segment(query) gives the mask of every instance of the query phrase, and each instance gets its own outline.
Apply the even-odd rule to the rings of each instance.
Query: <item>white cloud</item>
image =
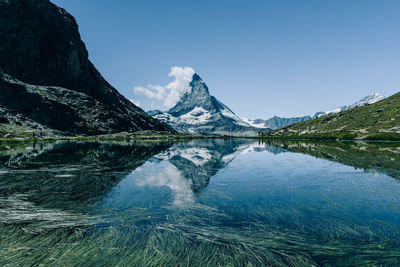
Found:
[[[173,107],[180,99],[186,92],[190,92],[191,88],[190,83],[195,72],[191,67],[178,67],[176,66],[171,68],[169,75],[169,77],[174,77],[174,80],[165,87],[169,90],[169,94],[165,100],[164,105],[169,108]]]
[[[134,99],[130,99],[130,103],[131,102],[137,106],[140,107],[141,105],[140,101]]]
[[[138,86],[134,88],[134,94],[142,94],[146,96],[151,99],[156,99],[162,101],[165,107],[170,108],[174,106],[186,92],[190,92],[191,88],[190,83],[195,72],[192,67],[181,67],[173,66],[168,76],[175,79],[169,83],[165,86],[157,85],[147,85],[147,87]]]
[[[167,96],[167,92],[165,88],[161,86],[157,85],[147,85],[149,86],[145,87],[140,86],[134,87],[134,93],[138,94],[142,94],[152,99],[162,100],[166,98]]]

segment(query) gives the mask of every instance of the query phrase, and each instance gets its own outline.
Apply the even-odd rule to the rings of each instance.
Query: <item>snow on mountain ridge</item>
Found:
[[[256,128],[266,128],[265,121],[266,120],[256,119],[254,120],[243,117],[240,117],[242,121],[243,121],[249,125]],[[263,122],[256,123],[256,121],[261,121]]]
[[[185,115],[180,116],[181,121],[190,124],[199,124],[207,122],[211,117],[212,116],[208,111],[201,107],[196,107],[196,108],[189,112],[184,114]]]
[[[347,110],[353,108],[375,103],[385,98],[381,95],[374,92],[354,103],[350,105],[338,107],[338,108],[328,111],[324,111],[315,113],[313,117],[309,116],[298,117],[288,118],[283,118],[275,116],[266,120],[260,119],[250,119],[242,117],[241,116],[241,120],[253,127],[258,128],[264,128],[276,129],[284,127],[292,124],[309,120],[315,118],[334,113],[336,113]]]
[[[314,114],[313,118],[315,118],[330,114],[337,113],[343,111],[348,110],[352,108],[358,107],[375,103],[385,98],[385,97],[379,94],[379,93],[374,92],[354,103],[350,105],[344,106],[339,107],[333,110],[327,111],[318,112]]]
[[[148,113],[154,117],[168,124],[179,131],[202,134],[225,135],[258,135],[259,129],[254,127],[243,120],[224,104],[211,95],[207,86],[198,74],[194,73],[190,84],[191,90],[182,95],[179,101],[172,108],[165,112],[157,111],[149,111]]]
[[[377,93],[373,93],[363,98],[351,105],[340,107],[329,111],[317,112],[313,116],[308,116],[288,118],[283,118],[275,116],[266,120],[258,119],[254,120],[237,116],[231,109],[211,95],[207,86],[198,74],[193,71],[191,81],[186,77],[186,86],[190,90],[185,90],[184,94],[180,96],[179,101],[172,107],[168,111],[164,112],[157,110],[149,111],[148,114],[168,124],[179,131],[202,134],[225,135],[256,135],[260,132],[270,129],[278,129],[295,123],[302,122],[325,115],[350,109],[356,107],[374,103],[383,99],[384,97]],[[180,79],[179,84],[183,85],[183,79]]]

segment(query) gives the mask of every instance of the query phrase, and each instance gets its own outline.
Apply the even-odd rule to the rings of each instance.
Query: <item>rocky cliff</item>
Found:
[[[57,130],[65,133],[84,134],[99,134],[132,131],[152,130],[161,131],[173,131],[171,128],[148,115],[125,98],[105,80],[89,60],[85,45],[81,39],[75,19],[63,9],[53,4],[48,0],[0,0],[0,123],[13,123],[30,127]]]

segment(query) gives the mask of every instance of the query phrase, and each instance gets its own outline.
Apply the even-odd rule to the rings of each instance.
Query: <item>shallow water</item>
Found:
[[[0,265],[60,265],[215,266],[286,266],[331,265],[335,266],[374,265],[400,265],[400,143],[305,142],[276,141],[268,143],[244,139],[217,139],[175,143],[71,143],[41,144],[25,147],[7,147],[0,151]]]

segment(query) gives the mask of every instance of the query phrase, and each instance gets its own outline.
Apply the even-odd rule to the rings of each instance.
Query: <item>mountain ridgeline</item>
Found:
[[[293,138],[400,139],[398,94],[386,99],[375,93],[370,95],[351,105],[340,107],[330,111],[318,112],[311,116],[289,118],[273,117],[267,120],[259,119],[253,120],[240,117],[224,104],[211,95],[207,86],[198,74],[194,74],[186,92],[175,106],[165,112],[156,110],[146,113],[124,97],[106,81],[90,61],[85,45],[81,39],[75,19],[63,9],[46,0],[0,0],[0,137],[32,136],[38,133],[49,136],[66,135],[91,135],[151,131],[174,133],[179,132],[210,135],[256,136],[261,132],[274,137]]]
[[[261,119],[249,120],[250,122],[251,120],[252,125],[258,128],[263,128],[276,129],[280,128],[296,123],[306,121],[312,119],[312,117],[310,116],[296,117],[287,118],[283,118],[278,116],[273,117],[266,120]]]
[[[270,138],[317,139],[341,139],[378,140],[400,140],[400,93],[398,93],[382,100],[360,106],[355,106],[346,110],[319,117],[309,121],[299,123],[292,125],[266,133],[265,136]]]
[[[225,105],[214,97],[210,95],[209,90],[207,86],[197,73],[195,73],[190,84],[190,90],[184,94],[176,105],[166,112],[156,110],[148,111],[149,114],[160,120],[165,122],[177,130],[181,132],[211,135],[249,136],[257,135],[261,129],[252,126],[239,117]],[[263,130],[267,130],[265,127]]]
[[[0,122],[3,128],[21,128],[30,131],[38,131],[55,134],[87,134],[85,135],[116,133],[125,131],[132,132],[148,130],[174,132],[171,128],[148,115],[124,97],[106,81],[89,60],[85,45],[81,39],[75,19],[63,9],[53,4],[48,0],[0,0]]]
[[[275,116],[266,120],[260,119],[250,120],[252,119],[247,119],[241,118],[254,127],[261,128],[277,129],[281,128],[297,123],[306,121],[323,116],[351,109],[356,107],[360,107],[366,105],[373,104],[385,98],[377,93],[373,93],[369,95],[350,105],[345,105],[329,111],[323,111],[317,112],[313,115],[308,116],[285,118]]]
[[[340,112],[348,110],[357,107],[373,104],[385,98],[385,97],[377,93],[372,93],[369,95],[364,97],[358,101],[350,105],[347,105],[339,107],[333,110],[327,111],[318,112],[314,114],[313,118],[317,118],[322,116]]]
[[[259,135],[259,133],[277,135],[273,130],[284,128],[297,123],[303,123],[314,119],[364,106],[373,104],[385,98],[375,92],[350,105],[342,106],[329,111],[318,112],[313,115],[300,117],[284,118],[276,116],[266,120],[260,119],[253,120],[237,116],[233,111],[221,102],[211,95],[207,86],[196,72],[192,78],[187,91],[180,99],[178,103],[168,111],[164,112],[157,110],[148,111],[148,114],[168,124],[172,127],[181,132],[210,135],[250,136]]]

